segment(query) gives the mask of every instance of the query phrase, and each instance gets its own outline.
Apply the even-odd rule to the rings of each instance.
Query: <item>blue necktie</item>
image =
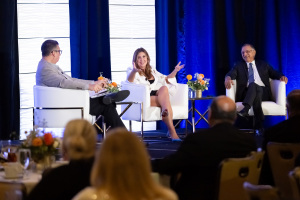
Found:
[[[249,63],[249,69],[248,76],[249,84],[253,82],[254,82],[254,74],[252,66],[252,63]]]

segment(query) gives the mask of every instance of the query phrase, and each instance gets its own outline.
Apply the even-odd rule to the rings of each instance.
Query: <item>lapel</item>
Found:
[[[242,67],[244,74],[245,72],[245,78],[246,76],[248,81],[248,70],[247,63],[245,62],[243,62],[243,67]]]

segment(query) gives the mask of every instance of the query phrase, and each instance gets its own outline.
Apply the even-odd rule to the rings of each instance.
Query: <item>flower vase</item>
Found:
[[[202,98],[202,90],[195,90],[195,97],[198,98]]]
[[[38,162],[37,161],[36,167],[37,171],[43,172],[45,169],[50,168],[51,168],[52,163],[55,161],[55,157],[51,155],[46,155],[48,156],[44,156],[44,158]]]

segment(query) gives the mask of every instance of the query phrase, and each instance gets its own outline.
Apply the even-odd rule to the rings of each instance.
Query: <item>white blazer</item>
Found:
[[[177,81],[175,77],[173,78],[168,78],[168,82],[169,80],[170,84],[167,83],[165,79],[167,76],[159,72],[155,69],[154,70],[152,67],[151,72],[154,77],[155,81],[151,84],[150,83],[146,78],[146,77],[142,75],[142,76],[138,73],[136,73],[135,77],[133,82],[137,84],[142,84],[148,86],[150,91],[154,90],[158,90],[163,86],[167,86],[168,90],[169,88],[169,93],[172,97],[177,91]],[[129,67],[127,70],[127,77],[130,74],[133,68],[134,67]],[[128,80],[127,81],[128,83]]]

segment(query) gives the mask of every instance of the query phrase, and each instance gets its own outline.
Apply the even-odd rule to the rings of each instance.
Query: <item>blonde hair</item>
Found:
[[[99,191],[104,190],[112,199],[133,200],[137,199],[138,200],[142,199],[147,200],[156,199],[159,197],[163,197],[163,199],[169,199],[165,192],[164,188],[155,183],[151,175],[150,159],[143,144],[135,135],[123,128],[116,128],[118,129],[113,129],[104,141],[94,163],[91,174],[91,185],[98,189]]]
[[[77,119],[69,122],[68,123],[65,128],[63,139],[63,145],[62,149],[63,153],[66,153],[69,159],[76,159],[74,160],[83,159],[87,159],[92,157],[95,155],[96,145],[97,133],[94,127],[88,121],[81,119]]]
[[[145,49],[141,47],[141,48],[136,49],[133,55],[133,59],[132,62],[134,62],[137,68],[140,69],[140,66],[138,66],[137,59],[138,54],[142,52],[146,54],[147,58],[147,66],[146,64],[145,72],[144,73],[140,72],[139,73],[140,75],[144,75],[147,79],[151,79],[152,75],[151,69],[153,68],[150,65],[150,57],[148,53]]]

